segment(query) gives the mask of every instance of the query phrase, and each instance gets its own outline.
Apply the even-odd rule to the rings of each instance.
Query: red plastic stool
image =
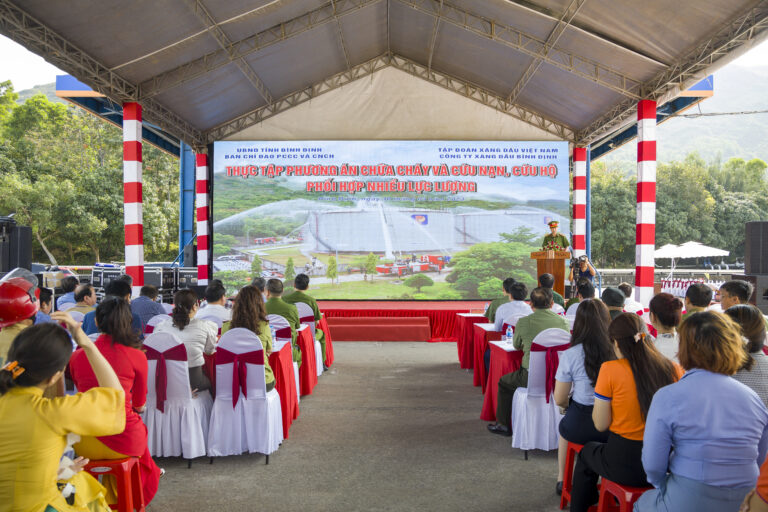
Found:
[[[601,481],[598,506],[597,512],[608,512],[617,509],[612,496],[618,500],[618,512],[631,512],[634,504],[640,497],[644,493],[653,487],[634,487],[621,485],[606,479],[602,477]]]
[[[561,495],[560,508],[562,510],[566,508],[570,502],[573,483],[573,473],[576,455],[581,451],[584,445],[568,442],[566,456],[562,491]]]
[[[117,493],[118,503],[110,507],[121,512],[145,512],[145,506],[139,466],[139,460],[136,456],[122,459],[100,460],[91,460],[85,468],[88,473],[97,478],[102,475],[109,474],[113,475],[117,482]]]

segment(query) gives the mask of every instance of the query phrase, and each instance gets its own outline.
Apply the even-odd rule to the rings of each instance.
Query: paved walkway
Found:
[[[322,376],[314,393],[300,402],[301,415],[292,426],[291,436],[271,458],[269,466],[264,465],[264,457],[258,454],[216,459],[212,466],[206,459],[197,459],[190,470],[181,459],[158,459],[158,463],[167,470],[150,511],[211,511],[260,510],[277,512],[352,511],[558,511],[559,498],[555,494],[556,452],[531,452],[529,461],[524,461],[522,452],[511,448],[508,439],[486,433],[485,423],[479,420],[483,395],[472,384],[472,374],[458,368],[455,343],[348,343],[334,345],[336,360],[331,371]]]

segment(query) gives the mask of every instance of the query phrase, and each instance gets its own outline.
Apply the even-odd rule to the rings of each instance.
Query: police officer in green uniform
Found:
[[[313,311],[316,328],[315,337],[321,345],[323,365],[324,369],[328,369],[325,364],[326,352],[326,346],[325,337],[323,331],[316,327],[321,318],[321,314],[317,303],[315,299],[306,293],[309,285],[309,276],[302,273],[297,275],[294,281],[294,285],[295,291],[282,297],[283,301],[289,304],[303,303],[308,305]]]
[[[297,332],[300,327],[300,323],[298,311],[295,305],[286,302],[282,300],[281,296],[283,292],[283,283],[278,279],[269,279],[266,286],[268,298],[265,307],[267,315],[273,314],[281,316],[287,320],[291,327],[293,355],[293,360],[301,365],[301,352],[297,345]]]
[[[558,233],[559,222],[552,220],[548,224],[552,233],[545,235],[542,246],[542,250],[548,250],[547,246],[551,243],[555,244],[561,248],[561,250],[565,250],[570,246],[568,239],[562,234]]]

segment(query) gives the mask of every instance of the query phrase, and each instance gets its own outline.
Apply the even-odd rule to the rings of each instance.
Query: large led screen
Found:
[[[258,276],[282,278],[290,286],[295,275],[304,272],[311,277],[310,294],[321,299],[397,299],[434,300],[487,299],[500,295],[502,279],[511,276],[533,286],[535,269],[529,253],[539,249],[549,221],[560,220],[560,231],[569,237],[569,183],[567,142],[475,141],[226,141],[215,143],[213,159],[214,275],[232,291]]]

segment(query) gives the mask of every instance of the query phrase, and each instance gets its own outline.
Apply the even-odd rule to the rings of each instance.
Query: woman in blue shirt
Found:
[[[558,478],[556,488],[557,493],[561,494],[567,445],[568,441],[580,444],[584,444],[591,441],[607,442],[608,433],[597,431],[592,420],[592,415],[594,400],[594,386],[602,363],[617,358],[607,330],[611,320],[607,307],[602,301],[591,299],[585,299],[580,303],[576,313],[571,340],[571,348],[561,353],[555,381],[554,399],[561,408],[566,409],[565,416],[559,424],[560,440],[558,451]]]
[[[655,488],[645,493],[635,505],[635,512],[657,511],[736,512],[745,496],[754,486],[768,447],[768,411],[755,392],[730,377],[743,365],[747,357],[738,326],[725,315],[709,312],[699,312],[688,317],[679,328],[679,362],[687,371],[678,382],[662,388],[654,395],[647,417],[642,455],[642,461],[648,480]]]

